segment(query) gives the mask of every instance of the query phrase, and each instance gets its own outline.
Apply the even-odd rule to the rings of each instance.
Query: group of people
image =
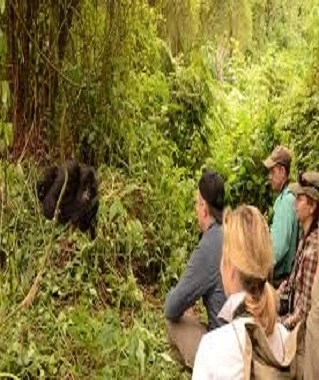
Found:
[[[165,301],[165,312],[169,340],[176,358],[189,368],[193,368],[193,380],[218,379],[243,379],[247,372],[245,357],[248,344],[247,324],[252,323],[261,331],[258,339],[264,339],[269,354],[278,364],[287,359],[285,344],[294,331],[305,325],[305,351],[302,362],[303,379],[310,380],[319,378],[319,355],[315,352],[319,347],[319,265],[317,270],[319,247],[319,173],[314,171],[300,173],[297,182],[291,184],[289,180],[291,161],[290,151],[279,145],[263,163],[269,171],[269,181],[273,190],[278,193],[274,206],[274,214],[270,228],[257,207],[243,204],[234,210],[224,207],[224,181],[218,173],[208,170],[203,173],[199,182],[196,203],[197,221],[202,234],[198,245],[192,254],[183,275],[174,289],[169,292]],[[202,322],[194,315],[193,306],[201,297],[207,312],[207,323]]]

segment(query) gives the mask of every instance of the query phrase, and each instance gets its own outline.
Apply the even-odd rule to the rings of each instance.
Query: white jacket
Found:
[[[238,339],[244,350],[246,337],[245,323],[253,319],[245,317],[236,319],[232,322],[232,316],[237,307],[243,302],[246,293],[242,292],[230,296],[220,312],[219,316],[230,323],[214,330],[204,335],[199,346],[196,356],[193,371],[192,380],[242,380],[244,377],[244,372],[243,359]],[[284,349],[283,345],[289,334],[283,325],[277,323],[274,330],[273,334],[268,337],[269,344],[274,354],[279,361],[283,361]]]

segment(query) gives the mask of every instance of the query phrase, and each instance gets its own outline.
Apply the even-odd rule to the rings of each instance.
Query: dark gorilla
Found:
[[[79,165],[75,160],[67,161],[65,166],[53,166],[47,169],[42,180],[38,181],[37,186],[37,195],[42,204],[44,216],[49,219],[53,219],[56,207],[65,179],[65,170],[67,170],[68,178],[65,190],[62,197],[58,213],[58,221],[63,224],[70,222],[84,232],[89,231],[91,238],[95,238],[96,216],[99,205],[98,196],[98,192],[96,176],[93,168],[85,165]]]

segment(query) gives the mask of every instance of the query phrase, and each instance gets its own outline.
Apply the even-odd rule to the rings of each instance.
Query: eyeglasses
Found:
[[[302,170],[300,173],[299,171],[298,178],[298,183],[303,187],[312,187],[319,191],[319,186],[317,186],[303,178],[304,173]]]

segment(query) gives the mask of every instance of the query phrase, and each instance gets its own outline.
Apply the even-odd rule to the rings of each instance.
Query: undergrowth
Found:
[[[2,174],[6,166],[7,186],[1,187],[2,203],[1,223],[0,324],[1,350],[0,357],[0,372],[9,378],[29,379],[38,378],[92,379],[174,379],[189,378],[189,374],[181,372],[181,367],[171,360],[165,334],[165,323],[162,310],[162,296],[165,285],[163,281],[165,271],[175,278],[180,269],[178,265],[186,260],[185,255],[179,256],[173,264],[174,255],[165,257],[165,245],[159,245],[153,230],[166,217],[174,224],[174,214],[158,216],[159,220],[153,220],[153,228],[148,218],[147,203],[144,197],[149,200],[151,190],[142,184],[125,182],[122,173],[101,167],[99,172],[100,182],[100,201],[98,237],[91,242],[86,235],[55,224],[44,219],[35,195],[35,183],[39,172],[34,165],[13,165],[2,162]],[[46,258],[43,275],[31,307],[18,308],[28,293],[43,263]],[[163,263],[157,268],[152,268],[152,261]],[[160,257],[151,257],[149,252],[157,253]],[[0,181],[5,184],[3,176]],[[170,230],[162,233],[170,234]]]

